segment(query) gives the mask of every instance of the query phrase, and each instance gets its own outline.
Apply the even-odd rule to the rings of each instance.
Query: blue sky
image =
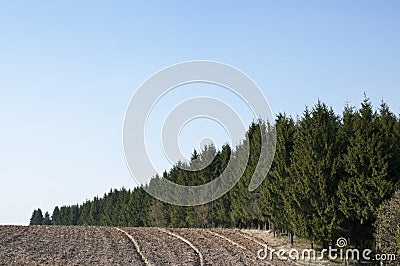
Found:
[[[130,187],[134,185],[125,164],[122,145],[122,124],[126,108],[132,95],[144,80],[162,68],[187,60],[211,60],[226,63],[238,68],[250,76],[264,92],[274,113],[285,112],[293,116],[301,114],[306,105],[313,105],[319,98],[330,105],[339,113],[345,104],[359,105],[365,91],[376,106],[383,98],[396,114],[400,114],[400,99],[398,95],[400,80],[400,2],[396,1],[201,1],[189,3],[185,1],[63,1],[2,1],[0,9],[0,224],[26,224],[34,207],[52,211],[55,205],[74,204],[104,193],[111,188]],[[191,143],[187,140],[184,148],[191,151]],[[167,99],[166,106],[173,102],[173,95]],[[196,127],[186,130],[189,137]]]

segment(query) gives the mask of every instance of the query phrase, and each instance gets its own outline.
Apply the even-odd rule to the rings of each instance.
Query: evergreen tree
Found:
[[[296,127],[293,119],[288,117],[284,114],[278,114],[275,126],[276,134],[277,138],[276,149],[274,160],[268,175],[262,185],[261,190],[264,199],[264,203],[261,208],[263,209],[262,213],[275,227],[284,230],[289,230],[289,233],[292,237],[292,229],[290,225],[296,222],[295,217],[292,217],[292,210],[289,199],[290,195],[289,193],[292,182],[289,170],[291,166],[291,157],[293,150],[294,135],[296,131]]]
[[[229,217],[230,208],[231,206],[229,198],[229,192],[213,202],[209,203],[211,211],[210,217],[211,221],[211,227],[220,226],[226,227],[231,225]],[[224,171],[228,172],[223,173],[229,176],[228,168],[226,169],[228,163],[231,158],[233,160],[233,156],[231,157],[232,152],[230,146],[226,144],[222,148],[221,152],[218,153],[215,160],[216,162],[214,168],[216,171],[215,176],[220,176]],[[221,182],[217,184],[216,192],[221,190],[227,184],[221,183],[225,181],[221,181]]]
[[[79,206],[80,212],[80,214],[78,222],[79,225],[90,225],[92,224],[91,213],[90,214],[91,206],[92,202],[88,200],[86,202]]]
[[[232,226],[243,227],[252,227],[259,226],[261,222],[265,220],[262,216],[262,206],[264,205],[262,202],[262,194],[259,188],[250,192],[250,183],[254,177],[262,178],[268,165],[268,157],[272,154],[265,154],[261,155],[261,145],[263,140],[269,139],[268,135],[274,130],[268,123],[267,126],[264,122],[260,120],[251,124],[246,135],[246,137],[242,143],[236,147],[233,157],[235,167],[230,174],[236,177],[240,177],[239,180],[229,193],[231,210],[230,213],[230,217]],[[269,153],[273,150],[269,147],[272,143],[267,142],[268,149]],[[259,163],[262,168],[256,168]],[[242,168],[244,171],[242,175]]]
[[[290,196],[292,212],[295,219],[291,219],[291,226],[297,234],[307,237],[312,241],[320,241],[325,246],[333,239],[335,227],[339,222],[338,220],[336,192],[341,173],[339,165],[339,157],[341,150],[339,137],[340,121],[336,114],[323,103],[319,102],[310,113],[307,109],[299,123],[298,133],[294,141],[293,155],[291,158],[291,166],[292,186],[290,186]]]
[[[52,223],[49,213],[46,211],[45,215],[42,222],[42,225],[52,225]]]
[[[36,211],[36,208],[33,212],[30,220],[30,225],[42,225],[43,219],[44,219],[43,216],[41,209],[40,208],[38,209]]]
[[[53,224],[55,225],[59,225],[61,224],[60,217],[60,211],[58,206],[56,206],[53,211],[51,219]]]
[[[167,219],[165,217],[165,206],[166,204],[156,199],[154,200],[153,200],[150,208],[148,216],[149,216],[149,224],[150,226],[161,227],[166,227],[168,223]]]
[[[384,104],[382,107],[379,114],[373,110],[371,103],[365,98],[360,110],[356,111],[352,120],[348,128],[352,127],[352,132],[348,135],[349,143],[346,152],[343,157],[344,165],[346,172],[344,179],[339,185],[338,195],[340,199],[340,209],[346,219],[344,225],[348,227],[349,236],[353,239],[358,246],[367,244],[371,242],[374,228],[373,225],[377,215],[377,211],[382,202],[392,194],[399,177],[396,173],[398,165],[398,159],[399,155],[398,150],[398,135],[396,127],[397,121],[396,117],[388,111]]]

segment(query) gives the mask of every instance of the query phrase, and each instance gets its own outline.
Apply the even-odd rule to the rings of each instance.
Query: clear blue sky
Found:
[[[383,98],[396,114],[400,113],[400,1],[394,1],[195,1],[139,1],[2,1],[0,6],[0,224],[26,224],[34,208],[52,211],[55,205],[72,204],[103,194],[111,188],[130,187],[134,185],[125,165],[122,146],[122,124],[125,110],[133,93],[146,78],[164,67],[184,61],[200,59],[218,61],[237,67],[249,75],[261,88],[268,99],[274,113],[283,111],[294,116],[301,114],[306,105],[313,105],[319,98],[330,105],[339,113],[346,102],[358,106],[365,91],[376,106]]]

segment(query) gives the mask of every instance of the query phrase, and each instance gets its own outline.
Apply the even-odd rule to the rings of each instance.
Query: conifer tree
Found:
[[[361,109],[356,111],[352,120],[352,133],[348,136],[349,142],[346,154],[343,157],[346,173],[344,179],[339,185],[338,195],[340,199],[340,209],[346,219],[345,222],[350,237],[355,240],[355,244],[362,245],[372,241],[373,229],[373,225],[377,215],[377,211],[384,199],[386,199],[393,193],[395,186],[399,179],[397,172],[399,167],[398,122],[396,118],[388,109],[386,105],[382,105],[379,114],[374,110],[368,98],[365,98],[362,104]]]
[[[46,210],[46,212],[43,219],[42,224],[43,225],[52,225],[52,222],[49,214]]]
[[[36,208],[33,212],[30,220],[30,225],[41,225],[43,221],[43,215],[41,210],[40,208],[38,209],[36,211]]]
[[[319,102],[310,113],[307,109],[299,123],[298,133],[294,141],[294,146],[293,155],[291,158],[291,166],[292,186],[290,186],[290,197],[292,210],[294,219],[291,219],[291,225],[296,233],[308,238],[312,241],[320,241],[325,247],[333,238],[335,227],[338,223],[337,203],[336,194],[338,183],[341,176],[339,158],[341,151],[339,136],[340,121],[336,114],[323,103]]]
[[[273,163],[267,176],[262,185],[261,190],[264,199],[264,203],[262,207],[263,213],[272,224],[277,228],[285,230],[289,230],[289,234],[292,236],[290,224],[296,222],[292,216],[292,212],[289,199],[290,195],[289,193],[292,182],[289,171],[291,164],[291,155],[293,151],[293,144],[296,127],[293,119],[288,117],[284,114],[278,114],[275,125],[276,135],[277,137],[276,150]]]
[[[56,206],[53,211],[52,214],[51,220],[52,220],[53,225],[58,225],[62,224],[60,222],[60,211],[58,206]]]

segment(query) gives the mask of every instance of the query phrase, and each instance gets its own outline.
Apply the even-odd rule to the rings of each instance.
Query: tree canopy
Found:
[[[160,176],[154,176],[148,184],[130,189],[114,189],[100,197],[96,197],[83,203],[70,206],[55,207],[51,216],[47,213],[43,216],[40,209],[33,211],[30,224],[79,225],[136,226],[194,227],[269,227],[274,230],[285,231],[325,245],[333,242],[338,237],[346,237],[355,245],[372,245],[379,207],[400,187],[400,124],[399,119],[384,102],[376,111],[366,97],[359,108],[346,106],[342,114],[337,114],[325,104],[319,101],[315,106],[306,109],[302,115],[295,120],[284,114],[278,114],[273,124],[262,121],[255,121],[250,125],[242,143],[234,148],[226,144],[219,150],[211,145],[206,146],[200,151],[193,151],[190,161],[186,163],[180,162]],[[238,168],[229,169],[229,175],[233,176],[238,175],[239,166],[247,163],[243,175],[230,191],[215,201],[200,206],[186,207],[167,204],[152,197],[145,191],[146,186],[156,186],[160,179],[167,179],[178,184],[194,186],[210,182],[222,173],[231,159]],[[260,157],[260,143],[262,134],[276,133],[276,152],[270,171],[259,188],[253,191],[248,190],[249,183]],[[196,171],[189,171],[184,169],[199,169],[199,165],[204,164],[214,158],[208,166]],[[244,149],[245,143],[250,149],[248,159]]]

